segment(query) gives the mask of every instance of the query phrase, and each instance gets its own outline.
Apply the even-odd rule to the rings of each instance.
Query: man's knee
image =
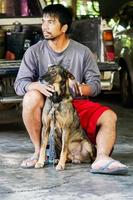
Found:
[[[35,106],[42,107],[43,107],[45,100],[44,96],[38,91],[36,90],[31,90],[33,91],[28,91],[25,95],[23,99],[23,108],[25,108],[26,106],[27,109],[31,107],[37,107]]]
[[[116,124],[117,120],[117,116],[115,112],[109,109],[109,110],[104,111],[100,117],[99,118],[97,124],[98,125],[104,124],[108,125],[111,124],[109,125],[113,124]]]
[[[111,110],[107,110],[107,112],[106,112],[104,117],[106,118],[107,116],[107,119],[112,120],[110,121],[116,122],[117,120],[117,116],[115,112]]]

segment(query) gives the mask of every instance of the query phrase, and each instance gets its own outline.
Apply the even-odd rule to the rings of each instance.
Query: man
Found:
[[[15,82],[15,90],[18,95],[23,96],[23,120],[32,142],[35,148],[35,152],[33,156],[23,161],[21,166],[27,168],[34,167],[38,159],[40,148],[40,136],[42,124],[41,121],[41,115],[42,109],[45,103],[45,96],[48,97],[54,92],[54,88],[50,85],[41,84],[39,81],[39,77],[43,75],[47,70],[49,66],[56,64],[61,65],[72,73],[75,77],[79,84],[80,96],[94,96],[100,93],[101,88],[100,83],[100,73],[93,56],[89,49],[83,45],[73,40],[69,39],[68,34],[72,21],[72,15],[70,11],[61,4],[53,4],[55,5],[50,5],[44,8],[42,23],[42,31],[45,39],[30,47],[26,52],[24,56]],[[82,127],[85,129],[88,136],[93,143],[96,144],[97,152],[96,160],[94,162],[91,167],[91,172],[96,173],[110,173],[114,174],[118,173],[120,174],[127,173],[128,167],[113,159],[109,156],[113,148],[116,138],[116,122],[117,118],[115,113],[107,107],[101,105],[90,101],[84,98],[84,99],[75,98],[73,101],[73,105],[77,111],[79,115]],[[71,82],[70,85],[71,89],[75,89],[74,88]]]

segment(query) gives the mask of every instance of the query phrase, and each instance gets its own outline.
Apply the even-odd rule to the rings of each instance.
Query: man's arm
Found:
[[[100,76],[100,72],[95,59],[94,56],[90,50],[87,50],[85,55],[84,62],[84,77],[83,84],[81,84],[81,94],[85,96],[94,96],[98,95],[101,91],[101,85]]]
[[[39,73],[36,66],[37,66],[37,60],[35,56],[33,51],[29,48],[24,55],[18,72],[14,85],[14,88],[17,95],[22,96],[27,92],[27,89],[29,85],[33,82],[36,82],[38,79],[38,73]]]
[[[82,96],[92,96],[92,90],[91,86],[90,86],[86,84],[79,84],[79,89],[81,97]]]

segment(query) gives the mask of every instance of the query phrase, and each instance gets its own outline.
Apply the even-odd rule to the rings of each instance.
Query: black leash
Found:
[[[48,162],[49,164],[53,164],[54,165],[56,157],[55,141],[55,108],[54,108],[52,116],[53,120],[52,120],[50,132],[49,139],[49,143],[48,158]],[[54,107],[54,104],[53,106]]]

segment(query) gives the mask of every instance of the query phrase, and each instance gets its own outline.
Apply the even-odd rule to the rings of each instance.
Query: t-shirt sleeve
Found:
[[[37,66],[37,58],[35,52],[31,47],[25,52],[25,53],[22,60],[17,76],[14,84],[14,88],[17,95],[22,96],[27,92],[27,89],[26,89],[29,84],[34,81],[37,81],[38,77],[38,73],[37,69],[39,69],[35,66]]]
[[[83,81],[90,86],[91,86],[92,90],[92,96],[94,96],[98,95],[101,91],[100,73],[100,72],[95,59],[94,56],[91,51],[87,49],[85,54],[84,65],[84,79]]]

